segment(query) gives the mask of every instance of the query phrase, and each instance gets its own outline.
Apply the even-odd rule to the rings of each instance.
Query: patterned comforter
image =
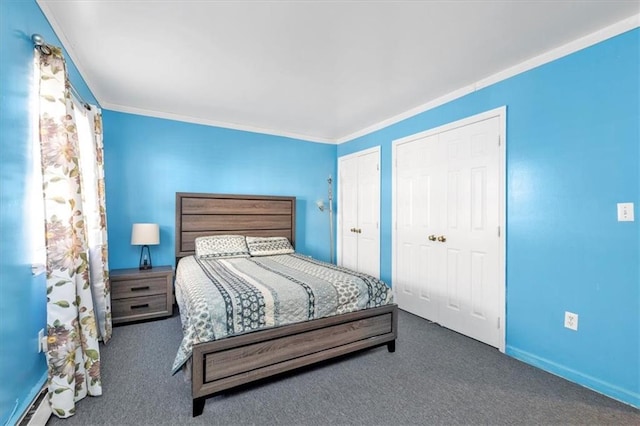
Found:
[[[184,336],[173,365],[172,371],[173,375],[190,359],[192,348],[196,344],[266,328],[278,326],[385,305],[392,302],[392,292],[383,282],[373,277],[297,254],[289,254],[259,257],[216,259],[202,259],[192,256],[182,258],[177,267],[175,288],[176,298],[179,306]]]

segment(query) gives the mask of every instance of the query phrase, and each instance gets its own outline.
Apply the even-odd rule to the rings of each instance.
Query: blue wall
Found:
[[[110,268],[137,267],[139,259],[139,247],[130,245],[131,225],[135,222],[152,222],[161,225],[160,246],[151,246],[153,265],[172,265],[175,261],[174,246],[175,192],[237,193],[241,194],[297,196],[296,251],[329,261],[329,221],[327,212],[320,212],[315,203],[319,199],[327,200],[327,178],[336,174],[336,146],[261,134],[108,111],[103,111],[104,131],[105,171]]]
[[[32,278],[31,269],[32,251],[25,211],[27,202],[26,189],[29,167],[31,163],[31,112],[29,104],[32,86],[33,64],[33,45],[30,38],[33,33],[40,33],[49,43],[61,45],[34,0],[13,1],[1,0],[0,5],[0,38],[2,45],[0,52],[0,298],[0,385],[0,424],[15,423],[45,382],[47,372],[44,354],[37,351],[37,331],[46,327],[46,281],[43,274]],[[71,81],[88,102],[96,102],[73,64],[68,60]]]
[[[265,135],[104,111],[107,202],[111,269],[137,266],[139,250],[129,245],[131,222],[149,221],[161,224],[161,246],[152,248],[154,264],[173,264],[174,193],[178,191],[294,195],[298,197],[297,250],[325,260],[329,257],[328,217],[315,207],[316,199],[326,199],[326,176],[336,174],[336,157],[380,144],[382,163],[381,278],[391,283],[391,140],[421,131],[507,104],[507,354],[640,407],[640,235],[638,223],[617,223],[614,203],[630,200],[636,204],[636,221],[640,215],[640,122],[640,30],[637,29],[337,147]],[[31,83],[32,33],[40,33],[51,43],[61,45],[34,0],[18,1],[0,1],[0,208],[0,342],[0,399],[0,424],[16,419],[46,377],[44,355],[36,353],[36,332],[46,324],[44,278],[31,278],[29,248],[23,214],[30,141],[29,91]],[[67,59],[71,81],[88,102],[96,102],[71,61]],[[580,314],[580,331],[573,332],[561,327],[565,309]]]
[[[640,209],[640,30],[636,29],[611,39],[488,87],[338,147],[338,157],[377,145],[381,145],[382,211],[381,278],[391,282],[391,144],[393,140],[504,105],[507,109],[507,315],[506,352],[510,355],[631,404],[640,406]],[[635,202],[636,222],[616,222],[617,202]],[[564,311],[579,313],[579,332],[574,332],[563,327]]]

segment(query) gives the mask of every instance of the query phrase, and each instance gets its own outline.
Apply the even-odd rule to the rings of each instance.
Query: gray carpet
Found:
[[[388,353],[386,347],[373,349],[208,399],[202,417],[191,418],[190,386],[180,374],[171,377],[170,368],[181,338],[180,324],[177,316],[165,320],[115,327],[111,341],[102,350],[103,396],[87,397],[78,404],[76,415],[66,420],[51,418],[47,425],[243,425],[247,424],[276,425],[319,425],[364,424],[368,425],[483,424],[640,424],[640,411],[508,357],[485,345],[402,311],[399,317],[399,336],[396,353]]]

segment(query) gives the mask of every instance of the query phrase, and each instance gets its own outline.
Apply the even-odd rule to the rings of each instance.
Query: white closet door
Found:
[[[358,266],[358,234],[353,231],[358,225],[358,169],[357,165],[358,161],[358,157],[350,157],[342,160],[339,164],[339,190],[340,196],[338,202],[338,206],[340,217],[340,257],[338,263],[342,266],[352,269],[357,270]]]
[[[504,262],[499,230],[502,205],[501,178],[500,116],[481,119],[440,131],[429,132],[394,143],[394,210],[396,226],[394,237],[394,289],[399,307],[495,347],[503,347],[503,328],[500,324],[504,309]]]
[[[442,167],[438,165],[442,160],[437,141],[437,135],[400,144],[396,148],[395,154],[396,170],[396,186],[394,190],[396,195],[397,247],[397,271],[394,282],[396,298],[400,308],[433,321],[438,321],[439,296],[437,291],[438,277],[438,265],[440,261],[442,247],[434,240],[440,213],[437,205],[442,203],[443,191],[433,185],[441,179]]]
[[[446,150],[446,201],[442,206],[444,221],[442,231],[446,239],[442,244],[446,251],[442,271],[444,303],[440,312],[440,324],[493,346],[498,346],[499,340],[498,320],[499,316],[499,238],[498,234],[499,216],[499,121],[497,117],[440,134],[440,142]]]
[[[338,162],[338,198],[339,234],[338,238],[339,244],[338,263],[342,266],[378,277],[380,273],[380,231],[379,227],[380,209],[380,172],[379,168],[380,152],[379,147],[340,158]]]
[[[379,278],[379,267],[380,248],[379,239],[380,194],[379,161],[379,150],[358,157],[358,214],[357,229],[358,249],[357,270]]]

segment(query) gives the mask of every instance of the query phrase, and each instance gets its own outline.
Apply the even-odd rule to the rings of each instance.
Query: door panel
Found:
[[[461,309],[460,290],[459,269],[460,251],[453,248],[448,248],[446,251],[446,257],[444,282],[447,296],[446,302],[447,301],[446,307],[451,310],[458,311]]]
[[[471,231],[483,231],[486,227],[486,175],[486,167],[473,168],[470,173],[471,198],[470,203]]]
[[[415,266],[415,256],[412,244],[408,243],[403,243],[398,249],[399,258],[397,263],[403,272],[394,282],[394,286],[397,286],[395,291],[397,302],[403,309],[420,316],[420,290],[415,279],[415,274],[414,270]]]
[[[357,236],[358,241],[357,270],[374,276],[379,278],[379,233],[378,224],[380,212],[380,204],[379,200],[380,194],[379,181],[379,152],[373,152],[358,157],[358,214],[357,227],[358,231]]]
[[[480,319],[486,319],[486,304],[484,300],[486,283],[484,282],[485,276],[484,272],[485,268],[486,253],[475,251],[471,251],[471,258],[470,273],[471,281],[471,296],[470,301],[471,315]]]
[[[448,294],[452,294],[452,287],[454,282],[459,301],[458,309],[446,309],[439,318],[442,325],[494,346],[498,346],[499,337],[498,320],[498,294],[499,240],[496,230],[499,224],[498,183],[499,141],[498,117],[445,132],[440,135],[440,142],[445,145],[454,144],[456,149],[448,150],[447,166],[447,221],[444,225],[446,238],[448,274],[456,273],[456,280],[448,276],[446,282]]]
[[[357,228],[358,213],[357,158],[343,160],[339,171],[340,197],[338,204],[341,219],[340,223],[341,243],[339,264],[350,269],[357,269],[357,234],[351,230]]]
[[[436,265],[440,264],[441,249],[436,242],[429,240],[429,235],[435,233],[434,227],[437,211],[435,207],[439,191],[432,187],[437,178],[432,174],[437,172],[438,153],[434,149],[435,139],[406,142],[396,147],[396,166],[397,175],[395,192],[397,209],[396,222],[398,241],[402,241],[402,248],[398,258],[399,266],[394,283],[399,282],[401,286],[412,288],[412,292],[398,292],[396,297],[399,307],[433,321],[438,321],[438,281]]]

